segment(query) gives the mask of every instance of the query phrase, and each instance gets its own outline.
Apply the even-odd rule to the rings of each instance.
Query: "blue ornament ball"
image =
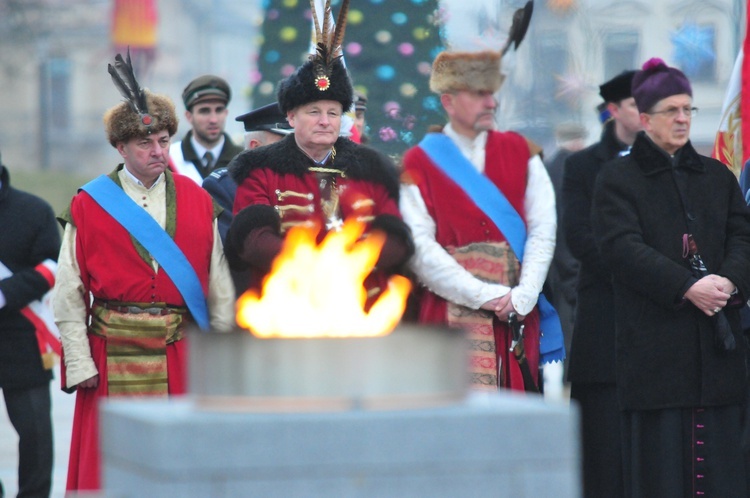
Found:
[[[376,70],[376,74],[379,79],[386,81],[393,79],[395,75],[395,70],[392,66],[388,65],[380,65]]]

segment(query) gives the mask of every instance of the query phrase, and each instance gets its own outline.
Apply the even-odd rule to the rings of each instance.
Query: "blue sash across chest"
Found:
[[[467,194],[480,210],[484,212],[503,234],[520,262],[522,262],[527,234],[524,221],[499,188],[486,176],[480,173],[469,161],[450,138],[441,133],[428,133],[418,146],[425,152],[432,162]],[[541,363],[564,360],[565,351],[561,324],[557,312],[544,295],[540,293],[537,305],[540,313],[541,330],[540,347]]]
[[[199,278],[187,258],[174,241],[144,209],[138,205],[109,177],[102,175],[80,188],[85,191],[110,215],[146,249],[164,270],[178,289],[197,325],[206,332],[209,328],[209,318],[206,300]]]

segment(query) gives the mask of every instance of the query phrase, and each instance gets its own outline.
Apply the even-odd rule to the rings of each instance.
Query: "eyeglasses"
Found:
[[[696,107],[689,107],[670,107],[666,109],[659,111],[653,111],[646,114],[662,114],[669,119],[673,119],[677,117],[681,112],[687,117],[693,117],[697,114],[699,109]]]

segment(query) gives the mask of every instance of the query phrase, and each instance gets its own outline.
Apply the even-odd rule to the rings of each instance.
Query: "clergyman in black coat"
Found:
[[[611,271],[614,292],[616,337],[616,382],[623,435],[624,488],[626,496],[672,498],[696,495],[747,498],[746,481],[741,441],[742,411],[746,400],[747,372],[739,311],[750,293],[750,213],[733,172],[718,161],[698,154],[688,138],[694,112],[691,84],[679,69],[668,67],[661,59],[650,59],[633,78],[632,89],[644,129],[637,137],[629,155],[606,164],[598,177],[594,192],[592,227],[606,267]],[[715,317],[727,318],[735,347],[716,341]],[[707,270],[700,275],[691,268],[689,234],[695,242]]]

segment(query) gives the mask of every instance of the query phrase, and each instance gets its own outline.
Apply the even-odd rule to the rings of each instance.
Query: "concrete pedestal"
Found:
[[[374,411],[358,409],[320,411],[308,413],[270,413],[232,412],[206,408],[197,397],[155,401],[106,401],[102,407],[101,430],[103,458],[103,481],[106,497],[295,497],[545,497],[564,498],[581,496],[577,410],[566,404],[547,404],[540,397],[501,393],[485,397],[472,397],[448,406],[408,410]]]
[[[250,398],[264,397],[296,399],[354,397],[369,405],[381,405],[394,401],[394,397],[420,399],[436,397],[461,399],[465,394],[469,385],[467,340],[463,332],[439,326],[426,327],[402,324],[390,334],[380,337],[362,338],[260,339],[241,329],[228,333],[205,333],[191,329],[188,340],[189,394],[207,397]]]

